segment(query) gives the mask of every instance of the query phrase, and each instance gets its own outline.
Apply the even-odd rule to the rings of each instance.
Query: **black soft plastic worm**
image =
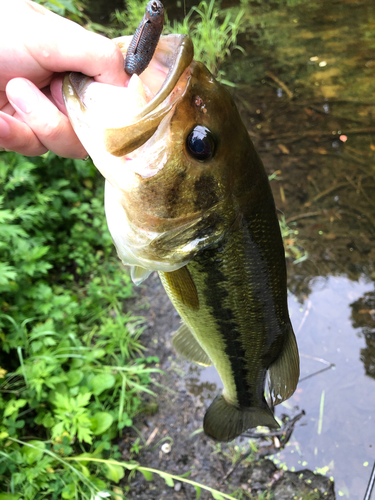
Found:
[[[125,61],[125,71],[130,76],[134,74],[140,75],[145,70],[149,64],[155,51],[158,42],[163,28],[164,18],[164,5],[158,0],[152,0],[147,4],[145,14],[134,35],[128,49]]]

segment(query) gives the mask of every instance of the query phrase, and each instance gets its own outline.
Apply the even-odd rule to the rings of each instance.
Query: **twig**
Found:
[[[299,378],[299,383],[315,376],[318,374],[322,373],[335,367],[335,365],[336,364],[332,363],[330,365],[324,368],[306,376],[300,379]]]
[[[327,361],[322,358],[320,358],[316,357],[301,353],[300,356],[308,359],[313,359],[311,360],[317,361],[324,364],[328,366],[328,365],[331,366],[332,364],[331,362]]]
[[[300,219],[318,216],[319,215],[321,215],[325,212],[323,211],[318,211],[314,212],[309,212],[297,215],[286,220],[287,225],[288,224],[291,222],[293,222]]]
[[[290,99],[293,99],[293,94],[286,85],[285,83],[284,83],[271,72],[270,71],[266,71],[265,74],[271,78],[273,80],[283,89]]]
[[[149,446],[151,444],[159,430],[157,426],[152,432],[148,438],[145,444],[147,446]]]
[[[334,191],[343,187],[349,186],[351,184],[348,182],[342,182],[344,183],[339,183],[332,186],[323,191],[314,197],[311,201],[312,202],[314,202],[329,194],[333,191]]]
[[[284,427],[277,431],[266,433],[244,433],[242,436],[254,439],[265,439],[271,437],[278,438],[279,442],[279,446],[276,448],[274,444],[270,446],[264,446],[259,449],[256,457],[256,461],[268,455],[276,453],[283,449],[291,437],[295,424],[305,415],[305,411],[303,410],[292,419],[288,420]],[[245,459],[254,451],[250,448],[247,452],[242,455],[236,463],[227,473],[219,484],[221,484],[229,478],[230,476]]]
[[[306,320],[308,315],[309,315],[312,305],[312,301],[310,300],[309,299],[308,304],[303,317],[301,321],[297,331],[296,334],[298,334],[302,328]]]
[[[364,500],[370,500],[371,498],[372,491],[374,487],[375,483],[375,461],[373,467],[372,472],[370,478],[365,495]]]

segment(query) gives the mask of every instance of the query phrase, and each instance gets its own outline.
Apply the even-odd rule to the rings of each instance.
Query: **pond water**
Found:
[[[289,263],[289,308],[301,355],[301,380],[295,395],[277,409],[277,415],[297,413],[295,407],[305,410],[306,416],[298,423],[288,447],[273,459],[291,469],[309,468],[334,477],[337,498],[363,499],[375,457],[375,254],[375,5],[373,1],[302,1],[246,4],[247,33],[240,41],[247,54],[234,53],[224,67],[225,77],[238,85],[232,91],[248,129],[269,173],[280,171],[271,183],[277,206],[293,231],[289,244],[303,247],[309,256],[305,261],[294,265]],[[200,371],[199,380],[211,395],[222,385],[214,368]],[[307,379],[303,378],[331,365],[335,366]]]
[[[238,41],[246,53],[235,51],[223,67],[225,78],[237,85],[231,89],[252,138],[269,174],[279,171],[271,183],[278,209],[292,230],[287,242],[290,248],[304,248],[308,258],[298,264],[288,263],[290,312],[301,355],[301,380],[295,395],[277,409],[277,415],[285,412],[292,416],[296,413],[295,407],[305,410],[306,416],[298,423],[288,447],[274,459],[290,468],[318,470],[334,478],[337,498],[363,499],[375,457],[375,171],[375,0],[276,0],[243,2],[246,31]],[[220,387],[220,381],[213,368],[191,374],[190,387],[203,387],[210,400]],[[184,1],[164,1],[169,15],[181,18],[184,12]],[[221,6],[239,9],[239,3],[227,0]],[[335,366],[302,381],[302,379],[331,365]]]

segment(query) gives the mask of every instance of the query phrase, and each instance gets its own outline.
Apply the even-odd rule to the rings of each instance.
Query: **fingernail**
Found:
[[[20,79],[16,79],[11,81],[8,85],[7,91],[9,100],[13,107],[17,108],[22,112],[28,114],[32,112],[37,106],[37,95],[36,95],[33,87],[27,82]]]
[[[8,123],[0,116],[0,137],[4,137],[8,136],[10,132],[10,128]]]

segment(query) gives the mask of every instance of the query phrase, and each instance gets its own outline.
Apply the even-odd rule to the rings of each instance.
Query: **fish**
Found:
[[[203,427],[206,435],[219,442],[229,442],[247,430],[260,425],[275,429],[279,426],[265,397],[265,388],[268,381],[271,402],[276,405],[289,398],[296,389],[299,376],[299,360],[298,349],[288,311],[285,254],[274,202],[267,175],[229,91],[216,80],[204,65],[193,58],[194,48],[189,36],[173,34],[161,37],[149,65],[141,75],[132,75],[127,88],[119,88],[95,82],[92,78],[76,73],[67,74],[62,85],[67,114],[78,137],[105,178],[105,207],[108,226],[120,260],[130,267],[133,281],[138,285],[154,271],[158,272],[165,289],[182,320],[181,326],[172,339],[176,351],[187,359],[203,366],[214,365],[223,383],[223,391],[214,400],[205,413]],[[115,40],[125,57],[132,37],[122,37]]]
[[[145,14],[135,33],[127,51],[124,67],[127,74],[131,76],[135,73],[138,75],[144,71],[150,62],[154,53],[162,31],[164,22],[164,5],[158,0],[152,0],[146,5]]]

